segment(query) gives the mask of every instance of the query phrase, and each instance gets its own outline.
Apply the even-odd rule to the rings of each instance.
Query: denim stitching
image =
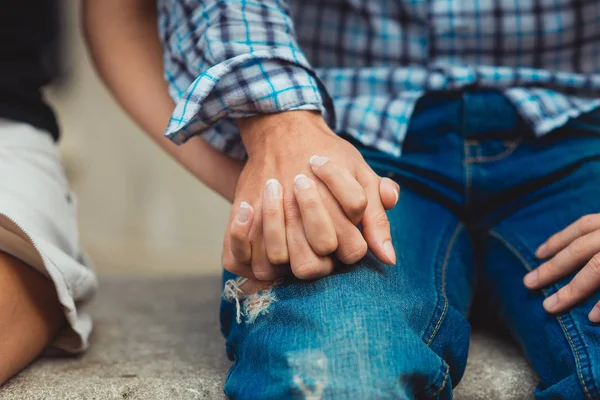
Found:
[[[584,378],[579,353],[567,328],[561,316],[558,316],[557,319],[567,337],[573,351],[577,367],[578,376],[588,399],[591,400],[593,399],[587,386]],[[501,242],[519,259],[525,268],[529,271],[533,270],[533,268],[518,249],[517,249],[497,231],[492,230],[488,233]],[[545,297],[548,297],[548,291],[544,289],[542,291]]]
[[[444,367],[445,365],[445,371],[443,380],[441,384],[437,390],[432,394],[427,397],[432,398],[436,396],[446,387],[449,375],[450,369],[449,365],[442,361],[443,365]]]
[[[578,366],[579,377],[582,384],[586,393],[586,397],[590,400],[592,400],[592,397],[588,389],[584,379],[583,374],[581,370],[581,361],[575,345],[573,340],[563,320],[562,316],[557,317],[557,318],[567,337],[574,351]]]
[[[471,158],[466,161],[468,163],[483,163],[488,162],[499,161],[504,159],[511,155],[517,149],[521,142],[521,139],[511,142],[505,151],[496,155],[490,156],[478,156],[474,158]]]
[[[445,291],[445,279],[446,269],[451,251],[458,235],[461,230],[461,226],[462,225],[458,224],[453,233],[446,249],[446,250],[442,266],[441,286],[441,290],[444,301],[444,304],[442,312],[426,344],[429,346],[435,337],[448,308],[448,300]]]

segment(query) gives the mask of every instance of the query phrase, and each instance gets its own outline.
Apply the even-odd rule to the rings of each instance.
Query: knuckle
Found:
[[[242,242],[249,241],[249,237],[247,232],[244,230],[240,228],[234,227],[230,230],[230,236],[233,243],[233,241],[238,242]]]
[[[253,271],[254,275],[258,280],[263,281],[268,281],[276,279],[279,277],[274,269],[269,266],[263,266],[253,266]]]
[[[390,229],[390,223],[388,219],[387,215],[384,211],[380,211],[374,216],[372,220],[375,226],[376,226],[383,229]]]
[[[347,206],[347,212],[352,216],[359,216],[363,214],[367,208],[368,202],[366,195],[360,194],[353,198],[351,202]]]
[[[600,278],[600,254],[595,254],[590,260],[588,264],[589,271],[595,276]]]
[[[338,255],[339,260],[345,264],[353,264],[359,261],[364,258],[367,253],[368,249],[366,242],[362,241],[362,243],[358,243],[354,245],[350,246]]]
[[[267,249],[268,257],[269,261],[273,264],[279,265],[281,264],[285,264],[289,263],[289,255],[286,249],[278,247],[275,247]]]
[[[581,293],[582,292],[580,287],[574,283],[572,282],[571,282],[557,292],[557,296],[559,300],[565,301],[569,299],[574,299],[580,297]]]
[[[539,267],[537,270],[539,274],[539,278],[544,281],[550,277],[550,276],[554,276],[558,273],[560,273],[553,259],[550,259]]]
[[[312,243],[311,246],[315,253],[321,256],[325,256],[331,254],[336,250],[338,246],[338,242],[335,236],[331,237],[327,236],[328,237],[322,237],[315,240],[314,247]]]
[[[317,259],[298,264],[292,269],[295,276],[299,279],[305,280],[316,279],[325,276],[329,275],[333,270],[333,266],[332,262],[328,262],[325,260],[319,260]]]
[[[288,198],[290,199],[285,199],[283,206],[284,213],[286,217],[286,219],[290,219],[299,218],[299,212],[298,207],[294,198]]]
[[[301,209],[309,211],[310,210],[314,210],[318,208],[319,204],[316,197],[312,196],[308,196],[310,197],[306,197],[298,199],[298,203]]]
[[[263,217],[266,218],[274,219],[280,216],[280,212],[278,208],[272,207],[266,207],[263,211]]]
[[[578,258],[579,258],[585,253],[586,247],[585,239],[582,237],[572,242],[568,247],[569,252],[573,257]]]

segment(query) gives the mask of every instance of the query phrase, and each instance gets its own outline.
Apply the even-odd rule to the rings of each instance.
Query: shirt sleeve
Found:
[[[240,144],[239,134],[230,132],[235,125],[230,119],[291,110],[316,110],[321,112],[331,127],[335,123],[332,101],[294,38],[294,27],[284,0],[160,0],[159,5],[159,28],[164,50],[165,74],[171,95],[177,104],[167,128],[166,136],[179,145],[192,136],[202,134],[208,142],[222,151],[233,154]]]

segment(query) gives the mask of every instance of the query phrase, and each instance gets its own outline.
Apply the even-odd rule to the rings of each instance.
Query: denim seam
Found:
[[[445,288],[446,269],[451,251],[460,231],[462,227],[460,222],[455,229],[448,243],[444,257],[441,270],[441,290],[443,301],[443,308],[440,316],[426,344],[429,346],[433,341],[446,314],[448,306],[448,300],[446,295]]]
[[[466,159],[466,163],[481,163],[499,161],[504,159],[511,155],[518,147],[521,141],[521,139],[509,143],[511,144],[501,153],[491,156],[480,156],[480,155]]]
[[[558,316],[557,319],[563,330],[571,346],[576,363],[577,373],[586,395],[589,400],[593,400],[584,378],[582,364],[577,346],[575,345],[568,328],[564,322],[562,316]],[[522,252],[513,245],[499,233],[494,230],[490,230],[489,234],[501,242],[518,258],[526,270],[530,271],[534,269],[523,255]],[[546,298],[549,294],[548,290],[543,289],[542,292]],[[581,345],[581,350],[587,353],[585,346]],[[576,327],[573,324],[573,331],[578,334]]]
[[[574,341],[569,332],[569,329],[564,321],[563,315],[556,318],[566,334],[570,344],[574,351],[579,365],[579,369],[581,370],[581,361],[579,355],[577,351],[577,347],[574,342]],[[586,397],[590,400],[593,399],[587,387],[582,371],[580,371],[579,377],[586,393]],[[581,346],[583,352],[586,352],[586,357],[589,361],[589,356],[584,346]],[[575,324],[571,324],[573,331],[577,331]]]
[[[442,382],[438,386],[437,382],[441,379],[436,380],[436,382],[430,385],[425,392],[426,393],[432,390],[432,388],[437,386],[437,389],[431,394],[425,394],[429,399],[433,398],[439,394],[446,386],[448,381],[450,369],[449,365],[443,360],[442,361],[442,367],[445,368],[441,371],[441,376],[443,376]]]

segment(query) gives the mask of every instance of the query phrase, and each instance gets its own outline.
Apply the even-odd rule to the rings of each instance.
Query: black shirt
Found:
[[[38,128],[48,131],[54,138],[58,140],[58,127],[53,111],[43,98],[41,88],[57,76],[59,62],[58,47],[59,9],[57,0],[0,0],[0,118],[9,119],[28,123]]]

